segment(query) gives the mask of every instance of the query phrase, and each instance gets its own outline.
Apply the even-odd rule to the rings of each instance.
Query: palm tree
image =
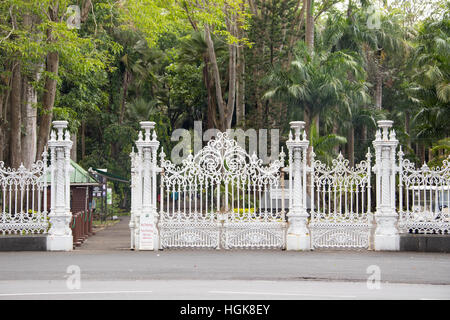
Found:
[[[135,91],[139,92],[146,84],[157,81],[155,76],[154,67],[162,55],[156,50],[149,48],[147,43],[144,37],[138,33],[127,30],[121,30],[116,32],[115,36],[124,47],[124,52],[120,59],[123,67],[123,75],[121,93],[121,99],[119,117],[119,124],[123,124],[125,113],[126,113],[125,108],[127,104],[127,98],[131,85]]]
[[[432,140],[447,138],[450,134],[450,86],[450,68],[448,56],[450,49],[450,26],[448,22],[450,17],[450,12],[448,9],[441,20],[427,20],[418,28],[417,46],[414,53],[413,59],[415,66],[410,86],[408,91],[411,99],[417,106],[417,112],[413,119],[414,130],[416,137],[420,142],[420,158],[421,162],[425,162],[425,146],[431,146]],[[449,8],[450,4],[446,4]]]
[[[315,127],[314,122],[311,126],[310,134],[309,137],[310,143],[318,160],[329,165],[332,161],[337,155],[336,149],[339,145],[347,143],[347,139],[345,137],[335,134],[328,134],[321,136],[318,135],[318,131]]]
[[[310,127],[315,129],[314,135],[319,136],[320,117],[325,117],[321,123],[327,124],[327,116],[336,125],[337,114],[343,113],[347,115],[352,115],[352,108],[368,101],[368,90],[365,80],[365,74],[361,62],[353,52],[342,50],[337,52],[333,49],[339,40],[339,35],[333,35],[327,31],[317,37],[316,45],[314,53],[310,53],[304,43],[300,42],[296,51],[296,56],[288,71],[276,70],[269,76],[268,81],[276,85],[263,96],[267,98],[281,99],[291,107],[291,114],[297,113],[299,104],[304,111],[307,132],[311,132]],[[337,34],[340,29],[335,29]],[[329,130],[322,130],[328,133]]]
[[[384,13],[379,16],[380,20],[380,24],[378,27],[367,24],[367,15],[365,9],[369,3],[363,3],[362,10],[353,10],[345,17],[340,13],[331,16],[327,25],[327,29],[338,28],[342,34],[336,46],[337,50],[347,49],[358,53],[358,55],[364,58],[364,66],[369,76],[370,80],[375,86],[374,96],[375,104],[378,109],[382,109],[383,85],[384,81],[388,76],[396,71],[397,68],[387,67],[387,63],[393,59],[403,60],[410,49],[408,41],[411,34],[410,30],[402,25],[402,17],[399,11]]]
[[[159,112],[158,108],[161,104],[160,100],[155,99],[148,101],[141,97],[133,99],[135,100],[127,103],[126,113],[127,119],[130,123],[137,123],[140,121],[148,121],[151,116]]]

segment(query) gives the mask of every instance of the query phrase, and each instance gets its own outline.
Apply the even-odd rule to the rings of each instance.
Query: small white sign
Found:
[[[155,229],[153,216],[149,214],[145,214],[140,217],[140,244],[139,249],[142,250],[154,250],[154,233]]]

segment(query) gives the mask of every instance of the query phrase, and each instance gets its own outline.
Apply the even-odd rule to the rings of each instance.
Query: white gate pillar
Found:
[[[374,249],[378,251],[382,250],[399,251],[399,233],[397,227],[398,216],[395,207],[395,176],[398,169],[395,162],[395,157],[398,141],[396,138],[395,131],[390,129],[394,121],[386,120],[378,121],[378,125],[383,131],[377,130],[376,134],[376,138],[373,144],[376,154],[376,162],[373,169],[376,174],[376,201],[377,205],[375,214],[376,226],[374,242]]]
[[[130,155],[131,161],[131,204],[129,228],[130,228],[130,249],[136,249],[136,236],[137,232],[136,227],[136,218],[141,209],[139,197],[142,193],[141,186],[142,188],[142,184],[139,178],[140,176],[139,172],[140,164],[140,156],[134,152],[134,148]]]
[[[70,209],[70,173],[71,169],[70,160],[70,152],[72,145],[70,138],[70,133],[67,129],[68,121],[53,121],[53,126],[58,132],[52,130],[48,144],[50,152],[51,166],[51,206],[49,216],[49,221],[51,226],[48,232],[47,241],[47,251],[69,251],[73,250],[73,239],[70,224],[72,216]]]
[[[289,151],[289,163],[290,199],[289,212],[287,215],[289,224],[287,232],[286,245],[286,250],[309,250],[311,246],[310,239],[310,233],[307,224],[308,214],[306,210],[306,196],[307,150],[310,142],[306,139],[306,133],[304,129],[305,122],[301,121],[294,121],[289,123],[295,132],[294,140],[291,131],[289,133],[289,139],[286,143]],[[301,131],[303,131],[302,139],[300,139]]]
[[[132,221],[130,221],[130,227],[132,234],[132,241],[134,241],[134,248],[137,250],[159,250],[159,236],[157,228],[157,223],[158,219],[156,197],[157,190],[156,185],[157,174],[160,170],[157,165],[157,151],[159,144],[156,138],[155,123],[150,121],[140,122],[141,126],[145,133],[139,132],[139,137],[136,145],[138,150],[137,154],[132,154],[133,171],[132,176]]]

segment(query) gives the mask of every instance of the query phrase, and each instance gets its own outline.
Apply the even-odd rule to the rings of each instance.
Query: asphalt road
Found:
[[[297,252],[275,251],[190,251],[131,252],[123,250],[119,252],[79,252],[63,253],[39,252],[0,253],[0,280],[63,280],[70,265],[79,266],[83,278],[87,280],[237,280],[321,280],[364,281],[368,278],[367,268],[372,265],[378,266],[382,281],[401,283],[428,284],[441,284],[450,285],[450,254],[355,252]]]
[[[450,287],[446,285],[400,284],[381,283],[379,288],[368,288],[367,284],[363,282],[304,281],[274,281],[212,280],[155,280],[133,281],[88,281],[82,280],[79,288],[69,289],[65,281],[0,281],[0,300],[35,299],[64,299],[68,300],[87,299],[122,299],[183,300],[308,300],[328,300],[405,299],[423,300],[434,299],[450,299]]]
[[[85,299],[124,299],[129,297],[136,299],[229,299],[231,294],[234,299],[377,299],[450,299],[450,254],[401,252],[349,251],[323,251],[297,252],[273,250],[168,250],[155,252],[147,251],[134,252],[128,249],[129,238],[126,230],[127,220],[92,237],[81,248],[71,252],[0,252],[0,299],[42,298]],[[81,288],[68,291],[66,282],[74,267],[80,271]],[[368,290],[367,281],[374,269],[379,271],[381,289]]]

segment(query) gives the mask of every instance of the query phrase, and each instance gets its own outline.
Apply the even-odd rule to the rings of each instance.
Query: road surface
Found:
[[[137,252],[129,250],[128,220],[124,219],[119,224],[99,232],[74,252],[0,252],[0,299],[220,299],[450,299],[450,254],[402,252],[346,251],[324,251],[296,252],[276,250],[185,250],[143,251]],[[81,282],[79,288],[70,288],[75,274]]]

